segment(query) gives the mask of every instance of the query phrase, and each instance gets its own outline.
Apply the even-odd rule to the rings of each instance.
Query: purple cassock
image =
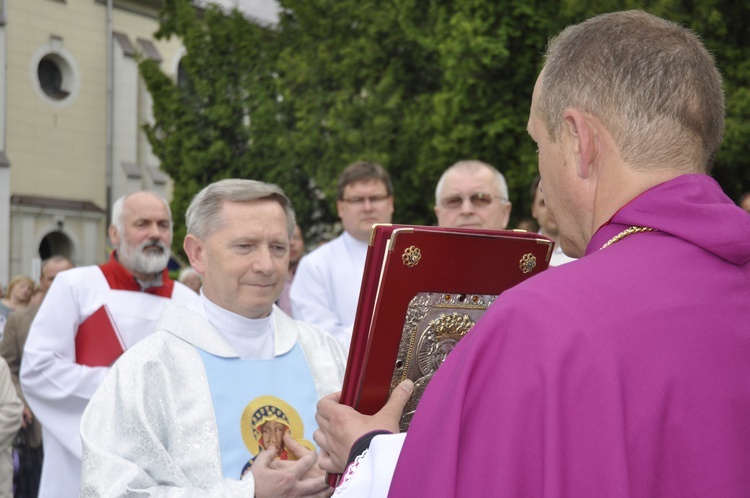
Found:
[[[547,271],[504,293],[446,360],[424,394],[402,449],[388,495],[393,497],[438,496],[475,497],[536,496],[555,497],[750,497],[750,216],[732,203],[710,176],[683,175],[647,191],[623,207],[591,240],[584,258]],[[650,227],[656,231],[633,233],[602,249],[607,241],[632,226]]]

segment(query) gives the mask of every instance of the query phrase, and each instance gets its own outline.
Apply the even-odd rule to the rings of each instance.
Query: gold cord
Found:
[[[643,232],[647,232],[656,231],[656,229],[648,227],[638,226],[633,226],[624,230],[612,238],[603,245],[600,249],[601,250],[617,242],[630,235]]]

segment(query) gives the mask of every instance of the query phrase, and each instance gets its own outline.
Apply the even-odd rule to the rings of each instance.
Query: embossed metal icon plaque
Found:
[[[473,326],[498,296],[456,293],[429,293],[423,292],[416,295],[409,303],[398,353],[390,388],[391,392],[402,381],[408,378],[414,382],[414,390],[401,418],[401,431],[407,430],[422,394],[435,372],[455,346]]]

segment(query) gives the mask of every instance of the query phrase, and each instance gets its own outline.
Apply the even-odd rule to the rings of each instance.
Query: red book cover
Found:
[[[124,346],[116,325],[106,305],[103,305],[79,325],[75,340],[76,363],[88,366],[110,366],[124,351]]]
[[[501,292],[547,269],[553,248],[553,241],[536,233],[401,225],[375,225],[373,229],[366,259],[358,306],[340,402],[353,407],[363,414],[374,414],[385,404],[391,391],[402,380],[409,378],[415,381],[415,390],[402,418],[402,431],[406,429],[420,397],[431,377],[453,347],[496,299],[501,299]],[[335,486],[336,476],[329,476],[329,483]]]

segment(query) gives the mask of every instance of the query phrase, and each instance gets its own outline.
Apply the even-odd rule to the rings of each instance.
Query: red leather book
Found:
[[[416,379],[414,398],[421,393],[436,369],[455,344],[494,300],[501,299],[501,292],[547,269],[554,245],[553,241],[536,233],[401,225],[375,225],[373,229],[366,259],[360,295],[340,402],[353,407],[363,414],[374,414],[385,404],[392,389],[404,378]],[[338,476],[329,476],[328,483],[335,486]],[[411,416],[402,420],[402,431],[410,420]]]
[[[110,366],[125,351],[124,344],[116,325],[105,303],[79,325],[75,340],[76,363],[88,366]]]

